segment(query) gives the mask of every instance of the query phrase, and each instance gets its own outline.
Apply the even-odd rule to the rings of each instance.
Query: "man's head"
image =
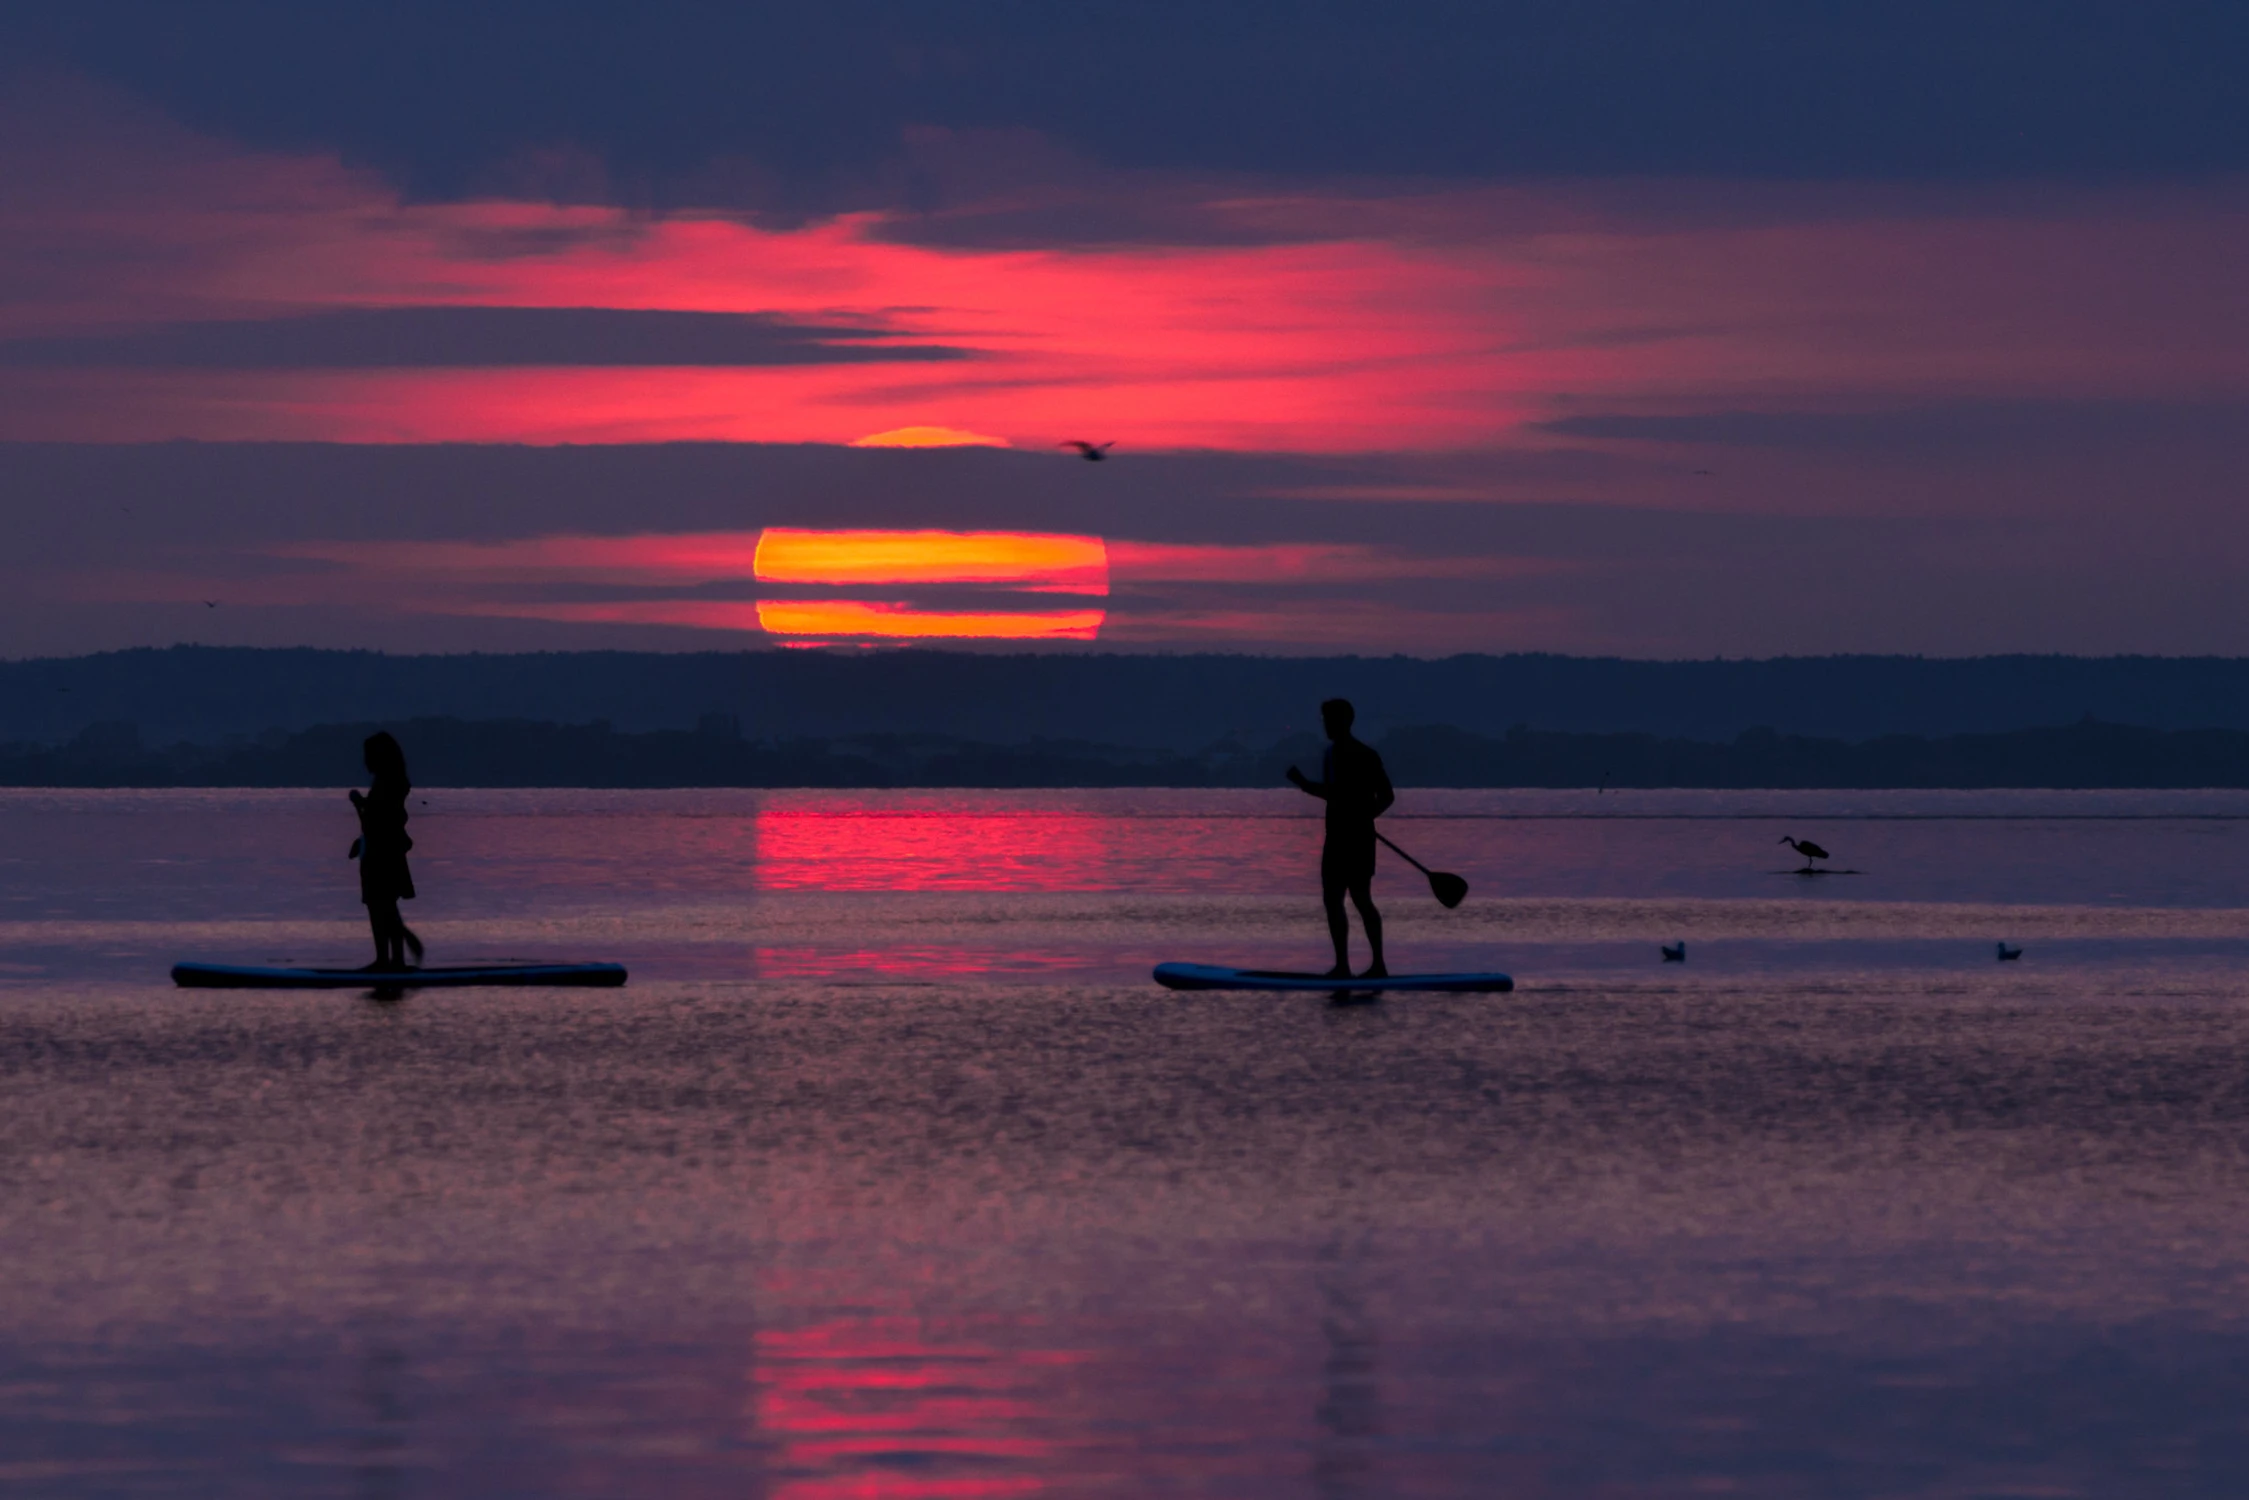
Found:
[[[1322,703],[1320,709],[1322,723],[1327,736],[1332,740],[1339,740],[1348,736],[1355,718],[1355,712],[1349,700],[1335,697]]]

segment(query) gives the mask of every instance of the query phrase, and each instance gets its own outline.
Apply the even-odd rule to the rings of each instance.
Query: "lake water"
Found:
[[[2249,793],[1405,793],[1392,837],[1475,887],[1453,913],[1387,853],[1380,882],[1396,967],[1503,967],[1518,992],[1337,1007],[1309,997],[1164,993],[1146,975],[1163,958],[1324,967],[1314,806],[1292,793],[464,792],[417,792],[414,922],[436,960],[599,957],[632,966],[626,990],[252,995],[172,990],[172,960],[364,962],[342,792],[0,792],[0,1493],[47,1496],[662,1497],[1308,1496],[2236,1496],[2249,1456]],[[1848,874],[1800,877],[1781,834],[1818,839]]]

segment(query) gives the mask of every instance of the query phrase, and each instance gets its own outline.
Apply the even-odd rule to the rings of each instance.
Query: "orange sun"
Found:
[[[1083,605],[1065,609],[1012,608],[1015,596],[1063,594],[1102,597],[1109,593],[1107,546],[1099,536],[1016,532],[766,529],[759,538],[753,562],[754,577],[770,584],[911,590],[935,586],[1005,591],[993,606],[858,599],[762,599],[757,602],[758,623],[769,633],[785,636],[884,638],[1095,639],[1106,615],[1103,607]]]
[[[1108,594],[1108,561],[1103,538],[1085,535],[1005,532],[767,529],[761,534],[753,559],[754,577],[763,582],[830,585],[905,584],[984,585],[1044,593]]]
[[[1010,446],[1004,438],[942,426],[907,426],[867,435],[853,440],[848,446],[863,448],[913,448],[975,446],[1006,447]]]

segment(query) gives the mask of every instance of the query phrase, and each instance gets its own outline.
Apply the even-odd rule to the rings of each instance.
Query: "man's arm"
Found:
[[[1378,817],[1393,805],[1396,799],[1394,790],[1379,756],[1370,750],[1369,755],[1376,785],[1370,816]]]
[[[1287,779],[1304,792],[1325,801],[1329,796],[1329,788],[1326,783],[1313,781],[1306,777],[1298,767],[1292,764],[1286,771]]]

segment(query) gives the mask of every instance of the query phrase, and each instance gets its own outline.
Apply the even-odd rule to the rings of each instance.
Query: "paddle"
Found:
[[[1450,909],[1458,907],[1468,892],[1468,882],[1456,874],[1431,870],[1378,831],[1376,837],[1427,877],[1433,894],[1443,907]]]

